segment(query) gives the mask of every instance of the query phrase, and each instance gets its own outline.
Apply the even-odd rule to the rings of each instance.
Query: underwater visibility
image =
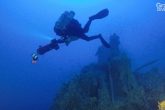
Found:
[[[152,0],[148,1],[140,0],[122,0],[118,1],[112,0],[59,0],[61,1],[53,0],[27,0],[29,1],[15,0],[11,1],[8,0],[4,1],[0,1],[1,16],[0,33],[1,38],[0,43],[1,57],[0,70],[0,110],[165,110],[165,33],[164,29],[165,25],[165,1],[161,0]]]

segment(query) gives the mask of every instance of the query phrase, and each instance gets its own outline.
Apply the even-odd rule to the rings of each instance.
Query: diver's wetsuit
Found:
[[[68,37],[66,37],[67,35],[69,37],[70,36],[77,36],[77,37],[87,41],[91,41],[92,40],[97,39],[99,38],[104,46],[108,48],[111,46],[105,41],[101,35],[101,34],[89,37],[84,33],[87,33],[89,30],[89,28],[91,24],[92,20],[90,18],[88,21],[84,27],[85,28],[81,28],[81,26],[77,20],[73,19],[69,24],[67,27],[66,31],[66,36],[65,36],[64,34],[63,38],[64,36],[64,39],[61,39],[57,40],[57,43],[64,43],[67,38]]]
[[[80,23],[75,19],[72,19],[66,27],[66,28],[63,32],[59,31],[58,32],[55,28],[54,30],[56,34],[62,37],[62,39],[57,39],[59,40],[53,39],[51,43],[46,45],[46,46],[38,48],[37,51],[37,53],[41,55],[53,49],[59,49],[59,48],[58,44],[61,43],[66,43],[66,41],[67,39],[72,37],[73,36],[77,36],[75,37],[80,38],[84,40],[89,41],[96,39],[100,39],[102,43],[105,47],[109,48],[110,46],[103,38],[101,35],[101,34],[89,37],[84,33],[87,33],[89,30],[89,28],[93,20],[98,19],[100,19],[108,15],[108,10],[106,9],[102,11],[100,12],[102,13],[99,13],[91,17],[90,17],[88,21],[84,27],[85,28],[82,28]]]

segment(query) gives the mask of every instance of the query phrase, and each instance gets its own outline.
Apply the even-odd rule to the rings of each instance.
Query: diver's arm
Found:
[[[55,50],[59,49],[58,41],[56,39],[52,39],[54,40],[50,40],[52,41],[48,44],[44,46],[40,46],[37,50],[37,54],[40,55],[42,55],[49,51],[53,49],[57,49]]]
[[[32,62],[33,64],[37,63],[38,57],[38,55],[42,55],[52,50],[53,49],[58,50],[59,49],[58,40],[54,39],[52,40],[50,40],[52,41],[48,44],[44,46],[40,46],[37,50],[37,53],[32,54]]]

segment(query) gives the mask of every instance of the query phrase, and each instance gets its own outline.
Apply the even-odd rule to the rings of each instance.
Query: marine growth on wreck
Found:
[[[96,54],[98,58],[98,63],[90,64],[82,69],[79,75],[76,76],[67,83],[63,85],[63,86],[60,90],[56,96],[51,108],[51,110],[156,110],[160,108],[158,102],[165,100],[165,75],[156,68],[151,68],[148,72],[144,73],[140,73],[137,71],[133,71],[131,67],[131,61],[128,55],[120,49],[120,40],[118,34],[114,34],[110,36],[110,40],[111,48],[107,49],[102,46],[98,48],[98,50]]]

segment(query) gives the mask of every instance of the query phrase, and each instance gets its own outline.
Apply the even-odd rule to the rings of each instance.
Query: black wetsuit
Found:
[[[62,30],[57,30],[55,27],[54,30],[57,35],[61,36],[61,39],[55,40],[57,39],[54,39],[48,44],[42,47],[39,47],[37,50],[37,54],[42,55],[47,52],[53,49],[59,49],[59,45],[57,44],[62,43],[66,43],[67,39],[71,37],[76,36],[76,37],[84,40],[89,41],[96,39],[100,39],[100,40],[105,47],[109,48],[110,46],[103,38],[100,34],[93,36],[90,37],[85,34],[86,33],[89,31],[89,28],[93,20],[98,19],[100,19],[108,15],[108,9],[105,9],[103,10],[97,14],[91,17],[90,17],[88,21],[84,27],[85,28],[82,28],[80,23],[75,19],[72,19],[68,25],[67,25],[65,30],[61,31]]]
[[[64,43],[67,38],[67,37],[71,36],[75,36],[84,40],[89,41],[96,39],[97,39],[99,38],[104,46],[108,48],[111,46],[103,39],[103,38],[100,34],[98,35],[93,36],[89,37],[84,33],[87,33],[89,30],[89,28],[91,24],[92,20],[88,20],[88,21],[84,27],[83,29],[81,26],[81,25],[77,20],[73,19],[72,20],[68,25],[66,28],[65,35],[63,35],[64,39],[60,39],[56,41],[59,43]]]

